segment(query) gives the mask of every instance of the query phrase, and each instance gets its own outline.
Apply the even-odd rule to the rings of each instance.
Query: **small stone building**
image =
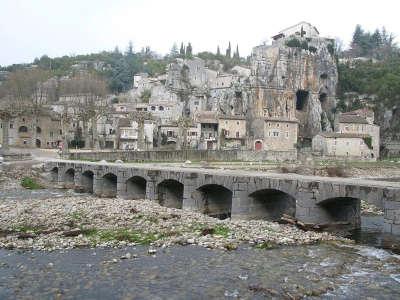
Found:
[[[298,121],[295,119],[271,118],[266,118],[264,124],[264,139],[256,139],[254,142],[254,147],[253,149],[257,151],[261,150],[282,151],[291,151],[296,149],[296,145],[298,136]]]
[[[221,149],[232,149],[245,148],[246,144],[247,137],[246,126],[246,122],[245,117],[237,116],[219,116],[218,121],[218,125],[219,147]]]
[[[57,148],[62,141],[62,137],[61,122],[59,117],[56,113],[50,112],[46,112],[38,116],[37,119],[36,128],[34,128],[33,121],[33,117],[30,115],[22,115],[11,120],[9,126],[9,145],[13,147],[35,148],[33,147],[42,148]],[[0,130],[0,141],[2,138],[2,130]],[[1,124],[0,128],[2,128],[3,124]]]
[[[357,134],[366,135],[370,136],[371,140],[371,154],[373,158],[378,158],[380,149],[380,126],[373,124],[374,120],[373,112],[366,109],[361,109],[363,110],[358,110],[341,114],[339,117],[338,127],[336,131],[340,133],[351,134]]]
[[[127,119],[120,119],[120,126],[119,130],[120,136],[120,141],[119,145],[120,149],[127,150],[138,150],[138,124],[136,121],[132,121]],[[145,149],[140,150],[149,150],[153,149],[153,138],[154,124],[146,122],[145,121],[144,128]]]
[[[199,149],[204,150],[216,150],[218,147],[218,125],[217,114],[212,111],[204,111],[198,113],[195,117],[196,122],[200,124],[200,134]]]
[[[371,137],[367,134],[349,133],[330,133],[324,132],[316,135],[312,140],[312,148],[314,152],[319,152],[323,156],[336,158],[357,159],[370,159],[375,160],[374,150],[372,149],[369,141]]]

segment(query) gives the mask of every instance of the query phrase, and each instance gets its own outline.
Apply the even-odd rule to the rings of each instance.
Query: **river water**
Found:
[[[382,225],[382,216],[362,217],[363,229],[353,233],[353,238],[358,242],[354,245],[341,246],[334,243],[326,243],[304,246],[287,246],[269,250],[255,248],[250,245],[243,245],[236,251],[209,250],[198,246],[177,246],[158,250],[155,255],[148,255],[148,247],[143,246],[118,249],[110,248],[78,249],[48,252],[8,250],[0,250],[0,299],[149,299],[239,299],[287,298],[307,295],[306,298],[345,299],[375,298],[380,299],[400,299],[400,256],[380,248],[388,243],[400,243],[396,237],[386,236],[379,232]],[[12,197],[42,199],[48,197],[63,197],[66,193],[55,190],[46,190],[31,192],[18,190],[0,191],[0,199]],[[120,259],[128,253],[132,257],[128,259]]]

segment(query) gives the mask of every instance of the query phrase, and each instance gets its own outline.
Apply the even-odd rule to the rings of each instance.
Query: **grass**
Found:
[[[31,232],[36,233],[36,234],[41,232],[42,228],[39,227],[26,224],[20,224],[22,225],[17,225],[13,227],[13,231],[23,233]]]
[[[44,187],[37,182],[36,179],[29,177],[23,177],[21,181],[21,186],[27,189],[35,190],[39,189],[43,189]]]
[[[199,230],[201,231],[201,235],[218,235],[223,237],[226,238],[229,236],[230,232],[229,228],[223,225],[220,225],[220,224],[213,227],[210,227],[199,224],[197,225],[196,223],[196,225],[192,227],[195,231]]]
[[[222,236],[226,238],[230,233],[230,231],[228,227],[222,225],[218,225],[214,227],[214,235],[218,235]]]
[[[255,248],[260,249],[264,249],[268,250],[277,248],[277,245],[274,243],[273,242],[269,242],[265,241],[265,242],[260,243],[255,246]]]
[[[82,221],[85,217],[86,219],[86,213],[82,211],[77,211],[79,210],[75,211],[69,214],[69,216],[73,221],[77,222]]]
[[[144,245],[147,245],[153,242],[162,238],[164,236],[158,234],[150,233],[146,233],[135,230],[127,229],[123,228],[117,229],[99,229],[92,228],[88,229],[84,229],[82,233],[84,235],[90,237],[94,240],[102,242],[122,241],[131,242]]]

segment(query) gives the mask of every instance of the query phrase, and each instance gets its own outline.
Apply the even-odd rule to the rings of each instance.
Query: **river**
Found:
[[[257,249],[250,245],[243,245],[234,251],[211,250],[196,246],[176,246],[168,248],[161,248],[153,255],[148,255],[148,247],[142,246],[118,249],[108,248],[62,250],[50,252],[9,250],[0,249],[0,299],[133,299],[206,299],[219,298],[262,299],[266,297],[287,298],[305,296],[309,298],[342,299],[372,298],[385,299],[400,298],[400,256],[380,248],[389,243],[400,243],[396,237],[383,235],[380,231],[382,223],[382,216],[362,217],[362,230],[352,233],[357,243],[353,245],[341,246],[334,243],[326,243],[304,246],[285,246],[269,250]],[[31,192],[18,190],[0,191],[0,198],[10,197],[42,199],[48,197],[65,197],[65,192],[54,190],[46,190]],[[129,259],[120,259],[128,254]]]

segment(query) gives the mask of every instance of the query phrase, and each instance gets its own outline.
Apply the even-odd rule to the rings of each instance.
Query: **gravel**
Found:
[[[156,247],[167,247],[173,245],[198,245],[208,248],[215,248],[229,250],[235,250],[240,243],[249,243],[259,247],[268,249],[280,245],[314,244],[321,241],[338,240],[339,238],[327,233],[304,231],[289,225],[282,225],[277,223],[257,220],[250,221],[238,220],[220,220],[198,213],[177,209],[162,207],[157,203],[147,200],[127,200],[116,198],[98,198],[84,195],[60,198],[51,198],[43,200],[24,200],[6,199],[0,201],[0,248],[45,250],[66,249],[81,247],[120,247],[141,244],[150,245],[152,254]]]

